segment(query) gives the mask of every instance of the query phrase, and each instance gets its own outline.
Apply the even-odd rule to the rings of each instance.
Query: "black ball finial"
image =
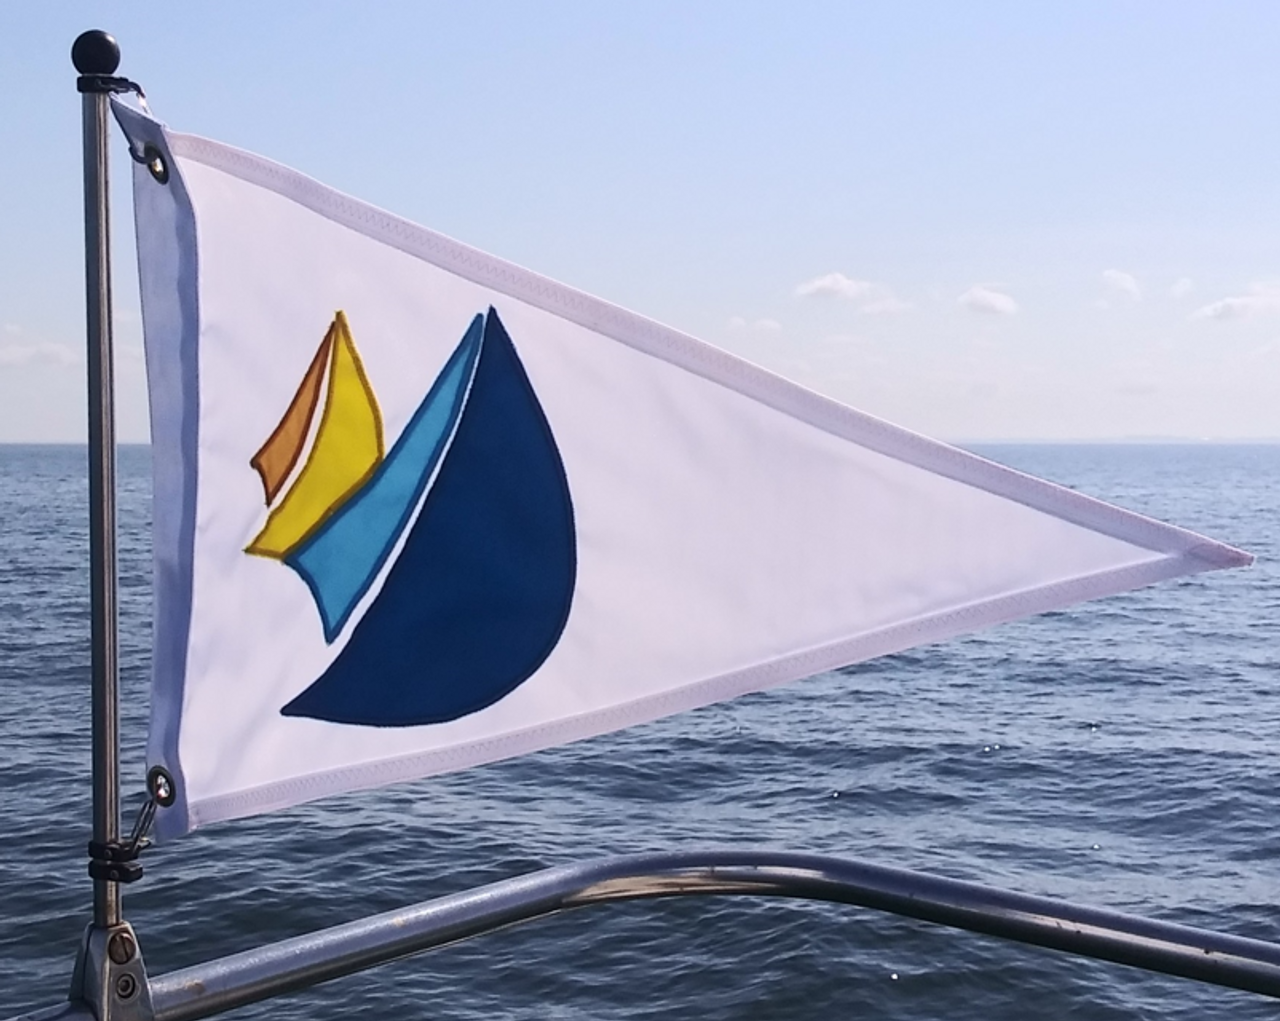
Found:
[[[120,51],[116,40],[107,32],[100,30],[91,30],[83,33],[75,40],[71,50],[72,61],[77,71],[82,75],[108,76],[113,75],[120,63]]]

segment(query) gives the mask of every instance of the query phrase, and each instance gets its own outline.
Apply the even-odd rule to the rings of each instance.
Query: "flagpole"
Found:
[[[108,187],[108,89],[102,81],[115,73],[120,57],[118,45],[108,33],[93,30],[78,37],[72,49],[72,60],[80,76],[83,123],[86,301],[88,382],[88,447],[90,532],[92,757],[93,767],[93,842],[100,847],[119,841],[119,743],[115,453]],[[94,878],[94,927],[102,930],[121,923],[120,885],[114,880],[98,874]]]

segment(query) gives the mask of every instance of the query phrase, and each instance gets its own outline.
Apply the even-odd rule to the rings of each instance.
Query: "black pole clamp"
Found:
[[[88,873],[92,879],[123,883],[131,883],[142,877],[144,871],[142,863],[136,860],[142,849],[142,845],[122,844],[116,841],[104,843],[90,841],[88,845],[90,860],[88,864]]]
[[[77,78],[77,91],[81,93],[125,93],[132,92],[145,99],[145,95],[141,86],[129,79],[122,77],[102,75],[82,75]]]
[[[126,841],[88,842],[89,857],[88,872],[93,879],[122,883],[131,883],[142,877],[144,869],[138,857],[150,844],[148,837],[157,808],[172,805],[176,797],[176,789],[172,776],[163,767],[155,766],[147,774],[148,797],[141,807],[130,836]]]

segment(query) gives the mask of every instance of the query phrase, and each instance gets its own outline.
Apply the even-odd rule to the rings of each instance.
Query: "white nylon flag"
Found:
[[[696,340],[396,218],[265,159],[204,139],[170,132],[143,114],[115,106],[139,162],[134,179],[155,465],[155,651],[149,760],[174,775],[178,800],[157,817],[160,836],[337,793],[466,767],[601,733],[992,624],[1171,577],[1250,562],[1247,554],[984,461],[855,412]]]

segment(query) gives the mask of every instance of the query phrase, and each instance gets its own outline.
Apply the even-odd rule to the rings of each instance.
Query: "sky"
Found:
[[[869,413],[944,440],[1280,440],[1280,88],[1280,5],[1272,2],[806,2],[351,2],[71,3],[0,5],[0,58],[10,91],[0,138],[0,442],[81,442],[86,435],[80,103],[68,49],[80,30],[106,28],[122,45],[121,73],[144,84],[154,113],[174,128],[253,150],[405,217],[690,333]],[[116,131],[112,158],[118,438],[147,441],[146,396],[125,146]]]

